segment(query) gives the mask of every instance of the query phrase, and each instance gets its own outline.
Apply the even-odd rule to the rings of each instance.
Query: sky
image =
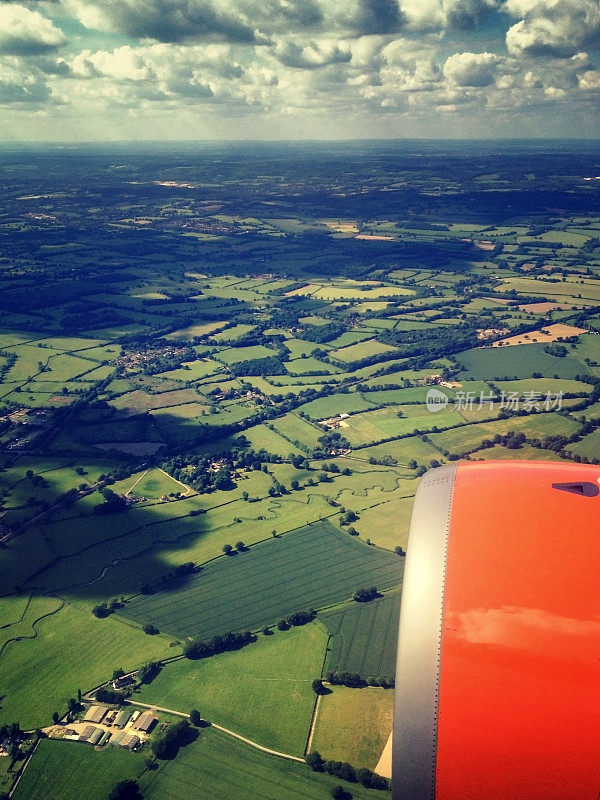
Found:
[[[175,140],[422,138],[598,138],[600,134],[600,0],[44,0],[0,0],[0,140],[40,142]]]

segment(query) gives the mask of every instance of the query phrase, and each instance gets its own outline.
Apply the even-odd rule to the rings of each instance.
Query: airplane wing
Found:
[[[462,462],[430,471],[422,480],[415,501],[410,531],[402,599],[395,696],[392,778],[394,800],[598,800],[600,796],[600,467],[565,463],[500,461],[496,462]]]

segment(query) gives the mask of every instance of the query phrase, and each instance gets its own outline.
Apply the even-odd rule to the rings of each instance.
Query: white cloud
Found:
[[[497,66],[504,60],[492,53],[475,53],[465,52],[454,54],[447,59],[443,68],[444,76],[452,83],[458,86],[473,87],[484,87],[493,84]]]
[[[33,55],[49,51],[65,43],[66,39],[64,33],[49,20],[37,11],[32,11],[22,5],[8,3],[4,3],[0,15],[0,52],[19,55]]]
[[[311,41],[305,44],[290,40],[279,40],[273,51],[276,58],[283,64],[290,67],[306,69],[315,69],[338,63],[348,63],[351,59],[352,53],[348,45],[343,42],[339,43],[333,40],[326,40],[318,42]]]
[[[506,0],[503,9],[512,16],[520,19],[506,32],[506,44],[510,54],[549,55],[564,57],[571,56],[583,47],[600,45],[600,3],[596,0]]]
[[[577,76],[579,89],[585,91],[600,91],[600,71],[596,70],[588,70]]]

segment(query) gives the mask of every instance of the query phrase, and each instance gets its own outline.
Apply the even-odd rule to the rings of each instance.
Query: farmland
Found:
[[[341,686],[334,686],[331,694],[323,697],[320,705],[313,742],[313,749],[319,752],[326,759],[349,761],[353,764],[374,770],[378,762],[392,728],[393,693],[390,689],[374,688],[354,689]]]
[[[367,604],[352,604],[329,610],[319,615],[331,637],[330,646],[331,650],[326,669],[341,673],[346,672],[360,675],[364,680],[370,677],[392,678],[395,671],[400,595],[399,591],[393,591]]]
[[[314,702],[314,694],[311,685],[313,679],[320,676],[325,650],[326,634],[319,622],[313,622],[283,632],[276,629],[269,635],[259,634],[257,641],[238,651],[220,654],[200,661],[180,660],[166,666],[154,681],[142,689],[139,701],[186,712],[191,708],[200,708],[204,717],[271,749],[302,756],[307,739]]]
[[[256,742],[302,758],[316,698],[311,682],[330,670],[386,679],[393,677],[399,603],[413,500],[421,475],[455,459],[543,459],[600,463],[600,225],[597,182],[581,183],[580,174],[596,175],[595,158],[584,146],[546,156],[526,146],[410,145],[363,143],[340,148],[235,146],[202,150],[110,149],[95,154],[73,145],[68,153],[6,150],[2,164],[0,388],[0,722],[35,729],[67,713],[69,700],[109,680],[116,669],[137,670],[147,661],[166,661],[154,681],[133,691],[132,697],[187,713],[196,706],[212,721]],[[324,798],[336,780],[207,728],[175,758],[152,771],[135,754],[42,740],[14,797],[68,800],[84,790],[91,800],[105,800],[117,777],[138,776],[145,800],[174,797]],[[335,687],[321,698],[313,746],[329,757],[373,767],[387,736],[393,689]],[[178,658],[188,644],[247,629],[256,635],[245,647],[195,660]],[[310,609],[317,619],[279,631],[276,623]],[[351,600],[357,589],[376,586],[382,596],[367,604]],[[358,800],[376,795],[353,783],[349,789]],[[9,789],[13,776],[7,764],[0,783]]]
[[[294,612],[312,607],[318,609],[346,599],[363,586],[375,585],[383,589],[398,585],[402,577],[402,564],[396,556],[367,548],[335,530],[328,522],[323,521],[255,545],[247,552],[219,559],[205,566],[200,574],[182,587],[168,585],[154,595],[137,597],[128,602],[122,613],[137,622],[151,621],[172,635],[206,639],[229,630],[254,630],[264,625],[272,624]]]

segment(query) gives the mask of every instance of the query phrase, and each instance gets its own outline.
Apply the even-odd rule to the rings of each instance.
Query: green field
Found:
[[[281,760],[255,750],[213,728],[202,732],[199,740],[181,751],[175,761],[166,763],[158,772],[147,772],[140,782],[144,800],[179,800],[183,797],[190,800],[223,800],[231,798],[242,800],[319,800],[326,800],[331,797],[331,787],[340,783],[339,779],[320,773],[314,772],[304,764]],[[387,800],[391,795],[387,792],[368,790],[357,784],[346,785],[356,800]]]
[[[148,636],[139,629],[112,615],[104,619],[98,619],[88,612],[74,605],[70,604],[37,623],[37,637],[10,643],[0,657],[0,670],[4,687],[0,719],[1,723],[19,722],[26,730],[49,725],[53,711],[65,712],[68,699],[77,695],[77,689],[85,691],[107,680],[115,668],[134,669],[149,660],[177,654],[180,649],[170,647],[170,640],[162,636]]]
[[[151,684],[142,688],[140,701],[184,712],[197,707],[205,718],[272,749],[301,756],[305,748],[315,697],[311,684],[321,673],[327,636],[323,627],[318,621],[282,632],[276,629],[270,637],[259,633],[257,641],[236,652],[224,653],[199,661],[180,660],[166,666]]]
[[[180,588],[167,586],[155,595],[135,597],[120,613],[142,624],[151,621],[162,629],[176,635],[206,639],[229,630],[254,630],[265,624],[271,624],[296,611],[327,606],[349,597],[360,587],[375,585],[382,589],[398,585],[402,576],[401,565],[396,556],[366,547],[337,531],[329,522],[321,521],[252,547],[250,551],[233,557],[223,557],[206,565],[199,575]]]
[[[353,689],[342,686],[334,686],[331,694],[322,697],[311,750],[319,752],[325,759],[351,762],[354,766],[375,769],[392,729],[393,691],[388,689],[372,688]]]
[[[331,638],[329,658],[327,664],[327,669],[337,672],[347,672],[359,674],[365,680],[369,677],[391,678],[395,675],[396,653],[398,634],[398,624],[400,605],[400,591],[391,591],[380,598],[368,603],[353,603],[323,612],[319,616],[325,625]]]
[[[120,780],[130,779],[137,780],[144,770],[144,757],[118,748],[109,748],[102,752],[98,752],[88,744],[68,741],[50,740],[41,740],[31,763],[26,770],[14,794],[15,800],[81,800],[83,790],[88,800],[105,800],[109,793]]]
[[[573,379],[580,375],[590,374],[587,366],[577,356],[570,352],[567,357],[559,358],[545,353],[543,344],[530,344],[496,348],[478,348],[457,354],[456,361],[466,369],[459,377],[490,379],[513,379],[532,378],[536,372],[551,378],[555,376],[567,379]]]

